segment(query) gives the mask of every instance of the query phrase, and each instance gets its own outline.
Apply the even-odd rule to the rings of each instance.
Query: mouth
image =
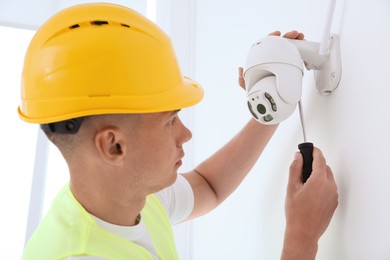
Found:
[[[175,166],[180,167],[182,164],[182,160],[184,156],[184,152],[183,152],[180,157],[180,159],[176,162]]]
[[[176,162],[175,166],[178,167],[182,166],[182,160],[180,160]]]

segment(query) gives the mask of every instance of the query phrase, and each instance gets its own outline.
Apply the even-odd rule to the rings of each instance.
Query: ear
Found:
[[[108,127],[98,131],[95,136],[94,142],[98,152],[104,161],[110,164],[114,164],[116,165],[121,164],[124,159],[126,150],[125,144],[125,140],[123,139],[123,135],[119,128],[112,127]]]

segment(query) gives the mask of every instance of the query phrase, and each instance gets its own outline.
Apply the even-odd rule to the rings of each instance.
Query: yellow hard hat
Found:
[[[203,90],[196,82],[182,75],[169,37],[156,25],[140,14],[128,8],[116,4],[100,3],[88,3],[74,6],[57,13],[38,30],[31,42],[26,53],[22,77],[21,94],[22,102],[17,112],[24,121],[35,123],[46,124],[89,115],[131,113],[145,113],[175,110],[194,105],[203,98]]]

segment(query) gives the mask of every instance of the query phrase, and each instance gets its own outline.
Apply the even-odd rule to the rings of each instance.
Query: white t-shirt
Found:
[[[182,175],[178,174],[176,182],[171,186],[155,194],[165,209],[169,219],[172,225],[182,222],[191,214],[194,204],[194,197],[192,189],[189,183]],[[97,222],[98,226],[110,232],[135,243],[143,247],[152,254],[153,258],[157,260],[158,258],[157,254],[143,221],[142,216],[139,223],[134,226],[119,226],[104,221],[94,216],[92,216]],[[104,258],[91,256],[74,256],[64,259],[67,260],[108,260]]]

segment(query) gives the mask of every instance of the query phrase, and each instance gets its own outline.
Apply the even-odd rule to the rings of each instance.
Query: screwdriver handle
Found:
[[[303,161],[302,178],[302,182],[305,183],[310,176],[312,171],[313,153],[313,143],[307,142],[303,142],[305,143],[300,143],[298,146],[298,148],[303,157]]]

